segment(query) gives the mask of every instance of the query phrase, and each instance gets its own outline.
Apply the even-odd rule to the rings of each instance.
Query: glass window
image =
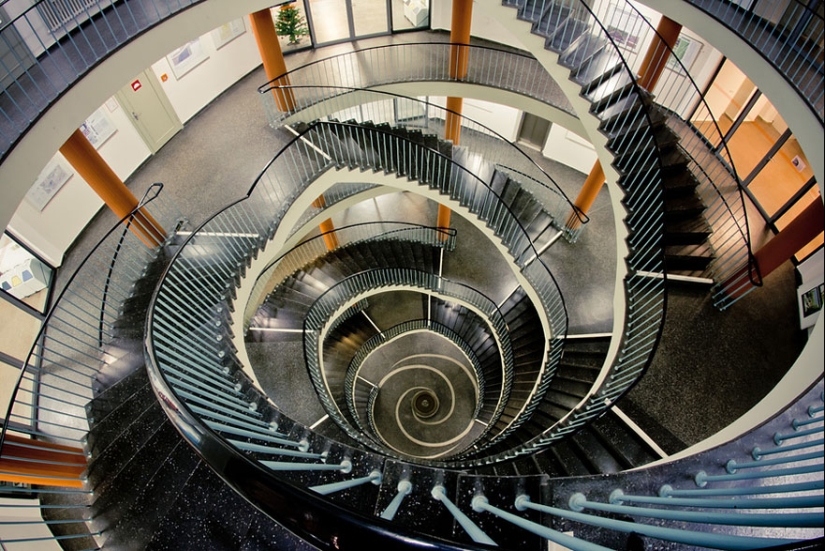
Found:
[[[762,95],[729,140],[727,145],[740,178],[744,180],[764,158],[789,126],[785,122],[767,98]]]
[[[808,181],[814,175],[796,139],[791,137],[757,175],[749,185],[749,189],[768,215],[772,216],[790,200]],[[818,195],[818,191],[815,187],[808,193],[814,193]],[[808,200],[801,200],[803,205],[807,204]]]
[[[364,36],[376,34],[388,33],[387,0],[351,0],[355,36]]]
[[[4,233],[0,238],[0,289],[7,294],[16,298],[40,312],[44,312],[46,308],[49,290],[53,269],[47,264],[39,259],[8,234]]]
[[[720,131],[724,134],[728,132],[744,109],[753,94],[757,92],[756,86],[731,61],[726,61],[714,79],[705,96],[705,100],[710,110],[710,115],[717,121]],[[721,142],[721,136],[704,108],[699,110],[692,120],[693,124],[717,147]]]
[[[296,1],[270,9],[279,39],[281,48],[284,53],[295,50],[312,46],[312,42],[303,1]]]
[[[348,13],[346,0],[308,0],[312,18],[314,37],[316,44],[321,44],[350,38],[350,30]]]

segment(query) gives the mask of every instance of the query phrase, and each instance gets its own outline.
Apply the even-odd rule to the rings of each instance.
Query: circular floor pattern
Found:
[[[372,414],[376,436],[383,444],[401,454],[421,459],[442,457],[456,453],[467,447],[485,427],[474,421],[473,416],[478,399],[478,383],[471,362],[453,342],[439,334],[427,331],[404,334],[378,348],[363,362],[358,377],[377,386],[377,395],[373,403]]]

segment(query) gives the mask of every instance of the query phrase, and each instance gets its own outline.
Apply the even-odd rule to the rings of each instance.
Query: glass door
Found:
[[[315,45],[322,45],[353,40],[357,38],[387,34],[391,33],[391,15],[390,0],[307,0],[308,11],[307,16]]]

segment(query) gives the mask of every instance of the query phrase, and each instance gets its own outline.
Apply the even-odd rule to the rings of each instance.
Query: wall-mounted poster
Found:
[[[609,15],[606,22],[606,28],[609,35],[615,42],[618,47],[624,50],[629,54],[635,53],[639,45],[640,40],[639,35],[643,27],[639,15],[634,11],[629,8],[615,4],[611,4]]]
[[[675,60],[674,56],[680,60],[683,67],[689,72],[704,44],[701,41],[682,35],[678,38],[672,50],[674,55],[668,59],[667,67],[673,70],[678,70],[678,65]]]
[[[801,298],[802,304],[802,314],[804,318],[822,309],[823,303],[823,294],[825,291],[825,285],[821,285],[813,288],[802,294]]]
[[[242,18],[240,18],[233,21],[231,21],[219,27],[211,32],[212,37],[216,50],[221,48],[233,40],[246,32],[244,22]]]
[[[166,56],[166,57],[176,78],[179,79],[198,65],[208,59],[199,37],[172,52]]]
[[[48,203],[68,180],[72,176],[72,172],[64,159],[60,156],[56,156],[48,163],[26,195],[26,200],[35,208],[39,211],[42,211]]]
[[[112,121],[101,107],[93,113],[80,127],[81,131],[93,146],[97,149],[117,131],[115,126]]]

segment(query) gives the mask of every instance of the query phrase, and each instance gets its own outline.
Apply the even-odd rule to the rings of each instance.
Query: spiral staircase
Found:
[[[469,139],[458,147],[432,131],[365,118],[341,119],[323,96],[288,114],[295,137],[270,162],[245,196],[192,229],[154,193],[103,239],[66,287],[45,323],[43,342],[22,374],[4,433],[2,466],[26,477],[30,454],[58,467],[54,482],[38,480],[39,506],[48,529],[64,549],[338,549],[367,548],[544,549],[553,544],[572,549],[816,548],[822,525],[822,379],[792,389],[785,409],[705,450],[666,460],[611,407],[642,377],[661,336],[669,271],[704,274],[714,262],[720,229],[709,209],[689,142],[681,141],[650,93],[642,89],[605,28],[586,4],[505,2],[532,26],[587,100],[589,125],[600,130],[616,176],[626,234],[620,236],[623,328],[611,336],[570,335],[564,298],[542,254],[564,233],[565,209],[551,207],[536,190],[545,175],[508,166]],[[455,230],[398,221],[365,222],[313,235],[307,227],[380,185],[420,194],[464,216],[497,247],[519,284],[499,303],[442,268],[461,237]],[[281,383],[320,405],[326,417],[315,425],[296,419],[261,388],[268,370],[284,369],[254,347],[293,349],[299,337],[307,379]],[[4,538],[3,546],[31,545],[40,538]],[[156,236],[154,248],[145,247],[146,235]],[[146,225],[147,210],[158,223]]]

